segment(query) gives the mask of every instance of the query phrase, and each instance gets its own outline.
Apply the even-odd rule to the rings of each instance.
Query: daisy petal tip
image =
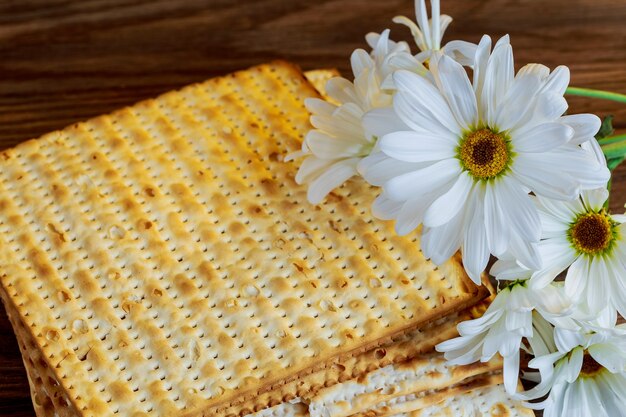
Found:
[[[482,286],[482,281],[481,279],[482,275],[482,271],[480,272],[473,271],[466,268],[466,271],[469,277],[472,281],[472,282],[478,286]]]
[[[401,236],[405,236],[412,232],[416,228],[412,228],[408,225],[400,222],[396,222],[395,226],[395,230],[398,235]]]
[[[313,97],[307,97],[309,98],[305,98],[304,102],[305,106],[309,112],[312,112],[318,102],[323,101],[321,99]]]
[[[491,43],[492,39],[491,38],[488,34],[484,34],[481,38],[479,42],[479,44],[483,44],[483,45],[487,43],[487,42]]]
[[[312,192],[310,188],[307,194],[307,199],[309,203],[313,205],[317,205],[321,203],[327,195],[322,195]]]
[[[393,75],[393,80],[398,88],[399,89],[411,90],[413,88],[412,84],[417,81],[418,82],[422,81],[422,77],[410,71],[401,69],[396,71]]]
[[[506,45],[510,46],[510,35],[508,34],[506,34],[499,38],[494,48],[500,45]]]
[[[588,120],[588,123],[592,124],[596,133],[598,132],[601,126],[602,122],[600,118],[600,117],[595,114],[589,113],[587,113],[586,116]]]

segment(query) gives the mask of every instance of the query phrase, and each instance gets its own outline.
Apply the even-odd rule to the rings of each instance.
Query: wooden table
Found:
[[[411,0],[99,0],[0,0],[0,149],[19,142],[183,85],[277,58],[293,61],[305,69],[336,67],[349,74],[349,55],[356,47],[365,47],[364,33],[392,27],[393,38],[409,40],[408,29],[391,24],[391,18],[398,14],[414,17]],[[529,62],[540,62],[551,67],[564,64],[572,70],[572,85],[626,92],[626,2],[617,0],[443,0],[442,10],[455,18],[445,39],[462,39],[477,42],[484,32],[498,38],[506,33],[511,35],[518,67]],[[13,334],[4,313],[0,312],[0,417],[33,416],[27,381]],[[626,129],[626,105],[577,98],[570,101],[572,112],[594,112],[601,116],[615,114],[617,128]],[[626,169],[626,165],[616,172],[611,208],[620,212],[626,199]]]

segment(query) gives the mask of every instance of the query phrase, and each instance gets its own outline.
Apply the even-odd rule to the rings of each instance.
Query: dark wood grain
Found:
[[[305,69],[335,67],[348,74],[348,56],[353,49],[364,46],[363,34],[389,27],[393,16],[398,14],[413,15],[412,0],[367,1],[363,0],[248,0],[0,0],[0,149],[19,142],[180,86],[277,58],[293,61]],[[540,62],[552,67],[563,63],[571,68],[573,85],[626,92],[626,1],[616,0],[443,0],[443,11],[456,18],[445,39],[459,38],[477,42],[483,33],[498,37],[506,33],[511,35],[518,66],[531,62]],[[4,313],[0,311],[0,416],[33,416],[26,378],[13,334]],[[575,112],[594,112],[600,115],[614,114],[618,128],[626,129],[626,106],[608,102],[572,98],[570,108]],[[626,166],[616,172],[611,207],[621,211],[626,198]],[[394,25],[392,32],[394,38],[408,40],[408,30]]]

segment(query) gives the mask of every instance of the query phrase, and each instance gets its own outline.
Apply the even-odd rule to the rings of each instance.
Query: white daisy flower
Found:
[[[528,193],[550,198],[572,200],[583,190],[605,186],[610,172],[578,144],[595,139],[587,134],[599,126],[598,117],[591,115],[561,116],[568,107],[563,95],[569,82],[569,70],[561,66],[551,73],[545,66],[534,64],[525,66],[514,77],[512,49],[506,36],[499,40],[491,54],[491,39],[485,35],[477,48],[473,85],[462,66],[445,55],[432,59],[430,68],[434,83],[413,73],[400,70],[393,75],[397,91],[393,98],[393,108],[400,120],[410,128],[404,130],[389,120],[387,111],[371,110],[364,119],[379,132],[392,131],[379,139],[378,146],[384,155],[363,161],[360,166],[361,174],[372,184],[383,184],[383,191],[373,206],[374,213],[384,219],[396,219],[396,231],[404,235],[423,223],[422,251],[437,264],[444,262],[461,247],[464,267],[477,284],[491,254],[499,256],[509,251],[526,267],[536,269],[542,267],[537,247],[541,234],[540,216]],[[397,164],[392,174],[375,169],[382,161],[388,166]]]
[[[319,99],[307,99],[304,104],[312,114],[310,121],[315,128],[309,131],[303,142],[301,151],[287,155],[286,161],[300,157],[305,157],[295,179],[298,184],[309,183],[308,198],[311,203],[318,204],[332,190],[357,173],[357,165],[362,158],[370,154],[381,131],[371,131],[363,121],[364,114],[371,109],[390,107],[392,103],[392,92],[386,89],[384,83],[396,69],[402,68],[426,75],[427,71],[410,53],[408,45],[404,42],[397,43],[389,40],[389,30],[385,30],[381,35],[371,34],[367,36],[368,42],[376,42],[371,53],[358,49],[353,52],[351,62],[354,75],[354,82],[338,77],[329,80],[326,86],[326,94],[339,105]],[[395,125],[399,123],[393,112],[389,112],[390,124]]]
[[[609,194],[606,188],[583,191],[579,198],[569,202],[555,201],[540,197],[536,198],[543,230],[539,250],[544,266],[531,274],[531,286],[540,287],[551,282],[561,273],[567,269],[565,277],[565,293],[588,314],[593,315],[609,305],[618,310],[622,315],[626,316],[626,215],[610,215],[604,207]],[[491,270],[492,274],[501,279],[519,274],[523,267],[512,261],[498,261]]]
[[[548,395],[544,401],[528,404],[531,408],[544,409],[544,417],[584,417],[588,416],[601,417],[626,417],[626,328],[612,326],[604,328],[591,324],[576,330],[556,328],[554,332],[557,350],[552,353],[536,357],[528,363],[530,367],[538,370],[542,381],[531,390],[518,394],[519,398],[526,400],[535,400]]]
[[[419,61],[427,64],[434,53],[441,51],[453,58],[463,65],[472,66],[477,45],[469,42],[457,40],[449,42],[442,48],[441,43],[445,31],[453,19],[449,16],[444,14],[440,14],[440,0],[431,0],[431,20],[428,17],[425,0],[415,0],[415,12],[417,23],[404,16],[396,16],[393,20],[394,22],[408,27],[420,51],[416,56]]]
[[[510,284],[500,291],[482,317],[460,323],[457,327],[460,336],[441,343],[436,346],[437,351],[445,353],[445,358],[452,364],[465,365],[478,361],[487,362],[498,352],[504,359],[504,384],[508,392],[512,393],[516,391],[519,373],[520,353],[523,339],[532,339],[535,332],[534,328],[533,311],[540,313],[546,319],[557,317],[567,311],[569,303],[561,288],[555,285],[550,285],[538,290],[529,287],[523,279]]]

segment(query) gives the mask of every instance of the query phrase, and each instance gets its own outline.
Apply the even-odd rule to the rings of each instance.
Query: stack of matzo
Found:
[[[462,392],[498,383],[497,362],[469,367],[448,368],[429,352],[434,344],[454,333],[454,322],[472,315],[471,307],[487,296],[485,289],[473,286],[456,257],[438,268],[422,257],[416,236],[397,237],[392,224],[374,219],[368,210],[376,192],[356,180],[333,192],[321,206],[307,204],[305,188],[294,184],[296,165],[282,162],[285,154],[297,149],[309,126],[303,99],[319,95],[296,67],[278,62],[197,84],[19,145],[0,154],[0,241],[1,295],[18,338],[32,385],[34,402],[40,416],[238,416],[256,412],[275,416],[308,410],[296,401],[310,402],[312,412],[387,416],[398,410],[435,415],[437,408],[461,407]],[[514,412],[516,406],[509,400],[484,389],[473,393]]]

